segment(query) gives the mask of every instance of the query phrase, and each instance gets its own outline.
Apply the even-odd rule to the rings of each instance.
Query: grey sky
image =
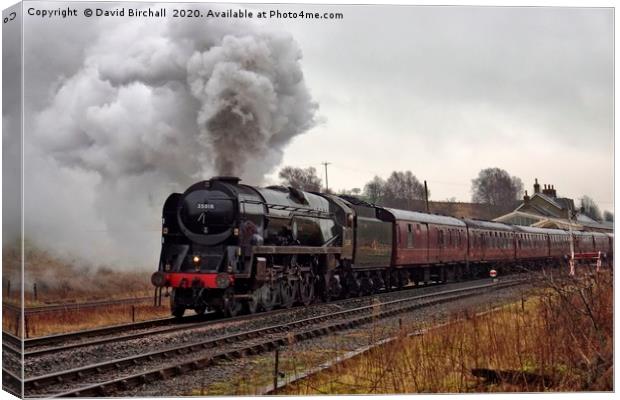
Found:
[[[345,8],[345,21],[325,24],[317,31],[312,24],[288,24],[303,50],[306,78],[327,122],[296,138],[285,153],[284,163],[320,167],[320,161],[331,161],[328,180],[333,188],[361,187],[375,173],[385,177],[394,169],[410,169],[420,178],[429,180],[433,199],[440,200],[451,197],[468,202],[470,198],[470,182],[481,168],[498,166],[522,178],[527,190],[537,176],[542,183],[553,183],[561,194],[577,198],[588,193],[605,209],[613,208],[613,16],[610,9],[455,7],[423,7],[401,6],[370,9],[359,7]]]

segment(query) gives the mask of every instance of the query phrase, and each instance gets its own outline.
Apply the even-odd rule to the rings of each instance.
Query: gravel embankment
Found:
[[[382,319],[366,325],[317,338],[294,343],[282,348],[280,355],[280,364],[285,366],[301,356],[312,361],[312,365],[304,365],[304,368],[311,368],[330,360],[337,354],[352,351],[382,339],[393,336],[399,328],[400,319],[404,326],[413,329],[416,325],[432,323],[437,324],[447,321],[450,316],[462,311],[476,312],[485,311],[493,307],[519,300],[526,295],[527,286],[517,286],[462,299],[456,301],[423,308],[409,313]],[[242,388],[245,382],[259,380],[259,385],[269,385],[272,379],[273,363],[273,354],[265,354],[224,362],[209,368],[192,372],[166,380],[156,382],[131,390],[114,394],[118,396],[138,396],[142,397],[159,396],[176,396],[201,395],[201,389],[208,391],[202,394],[252,394],[254,389]]]
[[[325,304],[318,304],[307,307],[299,307],[279,313],[267,315],[263,318],[230,321],[220,320],[204,326],[123,341],[77,348],[57,353],[28,358],[25,364],[26,377],[32,377],[66,370],[92,364],[133,356],[180,345],[197,343],[208,339],[212,339],[246,331],[257,329],[305,318],[328,314],[346,309],[372,304],[375,298],[380,298],[382,302],[411,296],[413,292],[417,295],[453,288],[457,288],[478,285],[489,281],[485,280],[433,286],[426,288],[387,293],[371,297],[352,299],[335,303]]]

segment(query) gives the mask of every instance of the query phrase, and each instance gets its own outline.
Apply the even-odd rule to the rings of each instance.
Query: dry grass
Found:
[[[133,313],[131,305],[115,305],[75,311],[55,311],[47,313],[31,314],[26,317],[27,338],[70,332],[100,327],[161,318],[171,316],[168,306],[155,307],[147,304],[139,304],[134,306]],[[3,310],[3,329],[14,334],[21,333],[15,327],[19,327],[17,319],[18,315]]]
[[[88,264],[82,261],[58,256],[47,251],[36,248],[26,242],[24,253],[24,292],[25,307],[53,303],[60,303],[150,296],[153,292],[153,288],[150,282],[150,276],[153,271],[136,269],[129,266],[122,268],[113,268],[109,266]],[[19,247],[14,247],[3,248],[3,301],[14,303],[19,302],[20,294],[20,256]],[[10,281],[10,294],[7,290]],[[36,284],[36,297],[34,288]]]
[[[26,242],[24,253],[25,262],[24,307],[30,307],[51,304],[60,304],[129,298],[141,298],[153,295],[153,287],[150,282],[150,276],[153,271],[113,268],[106,266],[89,265],[77,260],[59,256],[37,248]],[[27,336],[32,337],[131,322],[132,318],[131,304],[103,306],[76,311],[56,311],[40,314],[32,314],[27,317]],[[3,247],[3,302],[21,306],[21,270],[19,246]],[[135,304],[135,320],[138,321],[169,316],[169,306],[155,307],[144,302]],[[13,333],[19,332],[18,315],[10,310],[3,309],[3,330]],[[10,291],[7,290],[10,282]]]
[[[613,391],[613,344],[612,276],[607,272],[574,280],[546,280],[546,289],[538,295],[484,315],[469,315],[442,328],[434,329],[423,335],[400,339],[323,373],[287,387],[284,393],[291,395],[338,394],[434,393],[540,391]],[[472,369],[480,369],[479,374],[487,378],[474,377]]]

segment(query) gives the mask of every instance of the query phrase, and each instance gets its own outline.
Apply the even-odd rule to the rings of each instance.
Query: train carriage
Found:
[[[394,256],[393,261],[395,266],[403,266],[436,263],[443,263],[466,262],[467,247],[466,225],[460,220],[452,217],[386,208],[394,224],[394,230],[396,239],[394,245]]]
[[[525,226],[515,226],[516,232],[516,258],[525,260],[536,259],[541,259],[550,257],[549,244],[549,229]]]
[[[515,257],[515,252],[514,243],[515,239],[514,232],[514,227],[502,223],[470,219],[464,219],[471,242],[468,255],[469,262],[486,261],[514,261]]]
[[[612,233],[605,233],[608,239],[608,249],[609,247],[608,255],[608,259],[611,260],[613,259],[614,247],[614,234]]]
[[[592,232],[573,231],[574,245],[574,251],[579,254],[584,253],[592,253],[595,251],[594,240]]]
[[[549,237],[549,256],[555,258],[567,258],[570,253],[570,236],[569,232],[563,230],[557,229],[545,229],[545,230]]]
[[[597,232],[593,232],[594,248],[594,252],[602,252],[606,257],[610,251],[610,244],[609,237],[605,233]]]

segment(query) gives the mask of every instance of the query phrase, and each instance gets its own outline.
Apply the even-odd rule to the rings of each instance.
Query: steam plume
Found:
[[[84,42],[78,60],[72,60],[76,71],[64,78],[65,70],[56,71],[55,82],[46,88],[49,100],[31,108],[34,118],[26,123],[26,156],[32,168],[26,168],[26,236],[54,247],[111,262],[134,262],[152,267],[158,255],[159,216],[163,202],[170,192],[183,190],[192,182],[218,174],[235,174],[252,184],[260,184],[264,176],[281,161],[283,148],[291,139],[314,126],[317,106],[312,100],[303,79],[300,50],[291,35],[262,31],[248,25],[175,24],[161,21],[123,21],[96,26],[97,32],[88,34],[93,42]],[[26,74],[41,75],[46,63],[30,63]],[[52,194],[43,212],[39,206],[37,195]],[[43,59],[53,56],[44,52],[30,57]],[[40,32],[39,38],[49,36],[49,32]]]

